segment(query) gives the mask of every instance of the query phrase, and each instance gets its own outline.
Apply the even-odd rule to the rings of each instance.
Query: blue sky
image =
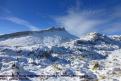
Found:
[[[79,36],[86,33],[91,32],[98,32],[106,34],[121,34],[121,0],[0,0],[0,34],[15,32],[19,31],[34,30],[45,29],[49,27],[56,26],[62,26],[66,28],[66,30],[75,35]]]

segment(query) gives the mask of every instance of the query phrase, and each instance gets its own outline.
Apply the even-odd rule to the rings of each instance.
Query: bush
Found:
[[[93,65],[93,70],[97,70],[100,66],[98,62],[95,62],[94,67]]]

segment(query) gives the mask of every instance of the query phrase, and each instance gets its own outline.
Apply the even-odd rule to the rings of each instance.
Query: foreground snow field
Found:
[[[112,36],[108,36],[98,33],[90,33],[86,35],[79,38],[70,34],[63,28],[51,28],[51,29],[39,31],[12,33],[14,34],[1,35],[0,38],[0,80],[3,81],[121,81],[121,36],[116,35]]]

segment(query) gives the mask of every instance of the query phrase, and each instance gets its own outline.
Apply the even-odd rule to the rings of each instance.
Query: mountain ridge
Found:
[[[0,35],[0,38],[4,38],[3,37],[7,38],[12,37],[10,36],[16,37],[20,35],[20,36],[23,35],[29,35],[34,33],[38,33],[50,31],[66,31],[65,28],[58,28],[52,27],[50,28],[36,31],[25,31],[17,32],[13,33],[5,34]]]
[[[25,76],[28,80],[26,81],[40,81],[44,79],[44,81],[56,81],[54,80],[60,81],[64,80],[65,81],[70,81],[68,80],[75,81],[120,81],[121,79],[121,43],[120,36],[109,36],[102,34],[94,32],[81,37],[76,37],[70,34],[64,29],[59,28],[61,29],[52,28],[47,30],[40,33],[40,31],[36,32],[33,33],[33,31],[26,36],[25,35],[12,38],[11,37],[5,40],[1,40],[0,43],[0,75],[17,75],[15,76],[24,75],[31,75],[34,77]],[[42,77],[35,77],[33,76],[40,75],[44,76]],[[17,77],[19,79],[16,81],[22,81],[21,78]]]
[[[27,45],[30,44],[28,45],[37,44],[42,44],[43,42],[52,43],[56,42],[57,45],[57,42],[60,43],[66,42],[72,40],[79,38],[69,33],[63,28],[57,28],[51,27],[53,28],[50,28],[46,30],[34,31],[30,31],[18,32],[10,34],[7,34],[0,36],[0,44],[4,45],[2,44],[8,45],[6,44],[10,45],[8,44],[13,45],[21,45],[25,46],[23,45]]]

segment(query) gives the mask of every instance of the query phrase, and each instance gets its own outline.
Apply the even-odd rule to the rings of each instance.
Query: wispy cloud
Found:
[[[101,20],[96,19],[92,19],[90,18],[92,13],[88,12],[83,12],[83,13],[79,11],[80,12],[74,12],[76,11],[72,10],[70,11],[69,11],[67,15],[59,17],[56,18],[56,21],[66,28],[66,30],[70,32],[75,35],[79,36],[88,32],[94,29],[96,26],[101,24],[102,23],[104,22]]]
[[[2,19],[12,22],[16,24],[24,26],[33,31],[39,30],[39,28],[33,25],[29,22],[23,19],[17,17],[11,16],[7,17],[2,17]]]
[[[66,15],[60,16],[59,16],[55,18],[56,22],[65,27],[66,30],[73,34],[77,36],[80,36],[90,31],[94,31],[95,27],[103,23],[104,23],[104,21],[96,19],[97,18],[93,18],[96,14],[97,16],[97,13],[101,12],[97,10],[98,11],[84,10],[80,10],[79,6],[80,7],[79,1],[77,0],[77,3],[75,7],[71,8],[68,10]]]
[[[6,8],[3,8],[3,11],[7,13],[13,13],[11,11]]]
[[[0,6],[0,12],[4,14],[11,14],[12,12],[8,9]]]
[[[99,32],[101,31],[103,33],[108,32],[110,34],[114,32],[118,32],[118,30],[114,28],[118,28],[116,27],[114,27],[114,25],[120,27],[121,29],[121,24],[115,24],[113,23],[117,21],[111,22],[116,19],[121,18],[121,13],[118,12],[121,12],[121,7],[119,6],[115,8],[110,10],[112,12],[108,12],[108,10],[106,9],[100,9],[96,10],[92,9],[93,10],[89,9],[81,9],[80,7],[79,0],[76,1],[76,6],[74,6],[71,8],[67,10],[67,14],[62,16],[55,17],[56,22],[65,27],[66,30],[75,35],[80,36],[88,32],[95,32],[93,31]],[[102,24],[104,26],[105,24],[105,28],[101,30],[98,29],[102,29],[98,27],[101,27]],[[112,24],[110,26],[110,28],[108,24]],[[112,28],[113,30],[113,31],[111,30]],[[120,23],[121,23],[121,22],[117,22]]]
[[[13,12],[8,9],[3,7],[0,7],[0,9],[3,13],[4,14],[0,15],[0,19],[9,21],[16,24],[21,25],[28,28],[29,29],[34,31],[39,30],[39,28],[33,25],[28,21],[20,18],[19,17],[11,16],[12,13]]]

